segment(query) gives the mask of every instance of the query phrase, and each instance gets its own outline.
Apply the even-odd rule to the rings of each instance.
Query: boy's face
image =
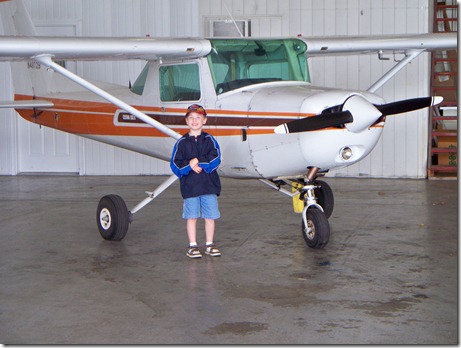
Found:
[[[207,118],[203,115],[199,113],[195,112],[191,112],[185,119],[186,119],[186,123],[192,132],[193,131],[200,131],[206,122]]]

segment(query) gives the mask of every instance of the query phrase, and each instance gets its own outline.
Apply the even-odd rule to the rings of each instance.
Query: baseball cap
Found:
[[[206,117],[207,116],[206,111],[201,105],[197,104],[192,104],[186,109],[188,110],[185,116],[187,117],[190,114],[188,113],[194,112],[198,113]]]

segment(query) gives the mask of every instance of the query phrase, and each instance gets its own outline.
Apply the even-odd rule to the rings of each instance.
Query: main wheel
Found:
[[[307,214],[307,227],[305,224],[303,218],[302,225],[302,234],[306,243],[310,248],[319,249],[323,248],[328,243],[330,234],[330,228],[328,220],[325,215],[321,210],[314,208],[310,208],[306,210],[305,214]]]
[[[315,196],[317,197],[318,204],[323,208],[325,215],[327,219],[331,216],[334,208],[334,197],[333,192],[329,184],[324,181],[320,180],[315,180],[314,183],[317,186],[319,186],[319,188],[314,189]]]
[[[123,199],[117,195],[107,195],[102,197],[98,204],[96,218],[99,231],[101,235],[105,240],[118,241],[122,240],[127,233],[130,220],[129,217],[130,214]]]

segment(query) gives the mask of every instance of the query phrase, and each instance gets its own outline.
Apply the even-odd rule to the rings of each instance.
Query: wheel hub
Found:
[[[311,240],[313,240],[315,236],[315,226],[312,220],[307,220],[307,225],[305,229],[305,233],[307,237]]]
[[[107,230],[110,228],[111,224],[111,216],[110,212],[107,208],[103,208],[100,213],[100,223],[101,227],[105,230]]]

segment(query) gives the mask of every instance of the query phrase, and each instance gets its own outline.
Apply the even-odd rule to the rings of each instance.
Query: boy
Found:
[[[189,240],[189,246],[186,255],[191,258],[201,258],[202,256],[197,244],[196,235],[196,228],[197,218],[202,217],[205,221],[206,243],[205,254],[212,256],[221,256],[220,252],[214,243],[215,220],[220,217],[217,198],[220,194],[221,190],[220,180],[217,169],[221,161],[221,155],[218,143],[211,135],[201,130],[207,121],[205,108],[197,104],[190,105],[185,116],[186,123],[189,128],[189,132],[179,139],[174,146],[170,166],[174,174],[180,178],[180,184],[181,194],[184,199],[183,208],[183,218],[187,220],[187,232]]]

